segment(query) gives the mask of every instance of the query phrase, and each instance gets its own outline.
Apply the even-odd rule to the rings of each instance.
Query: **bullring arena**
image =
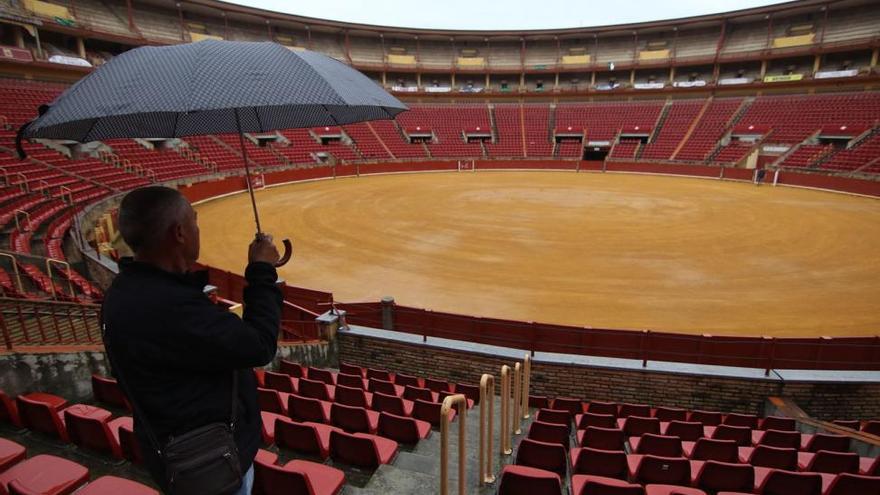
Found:
[[[880,259],[874,254],[880,239],[880,203],[876,199],[742,182],[656,176],[593,173],[480,171],[368,176],[273,187],[257,193],[264,229],[295,238],[296,261],[280,271],[289,284],[333,292],[340,302],[374,301],[391,294],[401,304],[464,314],[581,326],[757,336],[873,336],[880,322]],[[203,238],[201,262],[234,271],[246,264],[243,255],[250,240],[247,195],[241,194],[202,203],[197,209]]]
[[[720,13],[674,18],[679,2],[652,2],[658,17],[626,24],[544,29],[420,28],[451,1],[407,5],[416,20],[400,27],[310,17],[303,2],[288,2],[295,15],[257,8],[253,0],[0,0],[0,495],[158,495],[158,485],[145,466],[140,421],[108,357],[101,314],[106,295],[130,249],[120,233],[120,203],[129,192],[148,185],[174,188],[195,206],[200,227],[201,255],[185,280],[181,260],[151,267],[198,285],[193,302],[242,330],[232,313],[253,324],[245,299],[247,248],[256,231],[249,189],[265,231],[293,243],[293,259],[279,268],[280,323],[259,330],[264,357],[239,365],[238,411],[261,424],[252,495],[450,495],[880,495],[880,3],[876,0],[797,0]],[[150,104],[143,75],[161,75],[169,99],[227,100],[237,87],[248,103],[206,114],[204,107],[106,119],[39,128],[66,99],[122,65],[133,53],[198,51],[197,63],[140,58],[137,81],[100,84],[72,114]],[[329,113],[325,100],[305,112],[278,95],[297,96],[298,69],[265,78],[260,57],[232,54],[271,52],[277,61],[312,59],[346,74],[379,101],[393,95],[373,121],[311,120]],[[175,404],[154,408],[165,419],[206,410],[207,389],[179,395],[177,381],[226,383],[232,360],[208,371],[196,363],[226,342],[207,325],[178,360],[126,341],[133,361],[161,354],[167,381],[143,375]],[[528,21],[554,10],[550,3],[512,2],[469,6],[456,14],[456,24],[512,13]],[[565,22],[595,13],[625,11],[625,2],[568,2]],[[143,333],[181,328],[175,304],[151,312]],[[192,69],[198,62],[224,67],[216,78]],[[362,2],[359,8],[391,16],[385,2]],[[181,73],[207,80],[197,96]],[[360,114],[335,100],[333,118]],[[221,125],[232,112],[240,126],[235,133]],[[153,293],[141,293],[132,304],[154,304]],[[211,124],[213,134],[188,134]],[[275,293],[265,276],[262,294]],[[260,119],[259,102],[273,118]]]

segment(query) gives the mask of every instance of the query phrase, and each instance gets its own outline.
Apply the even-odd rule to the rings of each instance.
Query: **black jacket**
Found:
[[[275,268],[267,263],[251,263],[244,274],[248,284],[244,291],[244,319],[213,304],[203,293],[204,284],[195,277],[173,274],[144,263],[123,260],[120,272],[106,293],[103,305],[104,339],[112,354],[113,363],[119,367],[112,372],[118,380],[120,373],[160,442],[211,422],[228,422],[230,415],[232,372],[238,372],[238,406],[235,436],[243,471],[251,465],[260,443],[261,418],[257,402],[256,381],[250,368],[265,365],[273,359],[276,352],[282,301]],[[164,477],[155,452],[144,431],[143,419],[136,413],[134,417],[134,427],[147,465],[153,477],[163,488]]]

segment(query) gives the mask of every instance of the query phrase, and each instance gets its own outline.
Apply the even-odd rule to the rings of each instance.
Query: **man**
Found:
[[[244,480],[239,493],[250,494],[253,478],[252,464],[260,441],[261,418],[257,403],[256,383],[251,368],[269,363],[275,356],[280,322],[282,298],[274,265],[280,257],[269,235],[259,236],[249,247],[243,319],[213,304],[203,292],[204,282],[187,273],[199,256],[200,244],[196,213],[188,202],[177,190],[156,185],[132,191],[125,196],[119,209],[119,231],[134,253],[134,259],[122,260],[119,273],[106,293],[103,308],[105,343],[112,353],[115,377],[121,376],[128,391],[143,413],[160,443],[209,423],[229,422],[233,373],[237,373],[237,418],[234,433]],[[165,490],[162,466],[144,430],[144,419],[134,414],[134,426],[148,469],[155,480]]]

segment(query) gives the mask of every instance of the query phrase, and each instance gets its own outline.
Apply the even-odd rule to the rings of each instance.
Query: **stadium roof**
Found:
[[[675,0],[671,2],[658,2],[654,0],[616,0],[612,2],[572,2],[568,0],[546,0],[539,2],[528,0],[510,0],[500,4],[496,2],[473,2],[469,0],[452,0],[414,4],[409,0],[384,0],[375,3],[358,0],[338,0],[334,2],[301,2],[293,3],[283,0],[230,0],[234,3],[279,12],[342,22],[407,28],[441,30],[546,30],[639,23],[723,13],[736,9],[751,8],[783,3],[785,0],[743,0],[734,3],[727,0]]]

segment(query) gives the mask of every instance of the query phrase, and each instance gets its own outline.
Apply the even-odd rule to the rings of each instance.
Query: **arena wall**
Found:
[[[532,360],[531,394],[553,397],[574,397],[594,400],[650,404],[654,406],[663,406],[757,414],[762,414],[766,398],[772,396],[789,396],[813,417],[825,420],[856,417],[880,417],[880,383],[842,380],[830,382],[783,380],[774,374],[762,378],[663,372],[646,369],[617,369]],[[459,383],[475,383],[484,372],[495,375],[497,384],[501,365],[513,366],[513,360],[464,350],[450,350],[341,332],[338,336],[339,359],[345,362],[420,376],[424,375]]]

